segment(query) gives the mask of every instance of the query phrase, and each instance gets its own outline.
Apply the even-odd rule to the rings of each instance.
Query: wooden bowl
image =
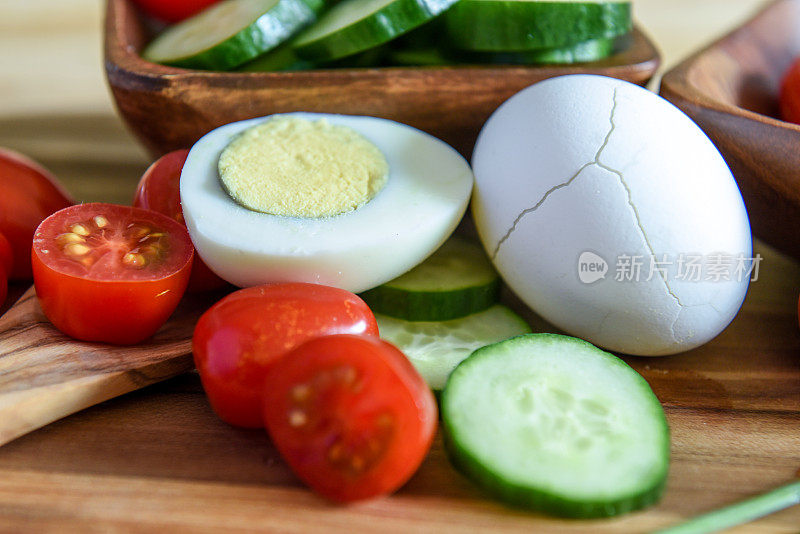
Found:
[[[119,110],[128,125],[154,156],[191,145],[207,132],[226,123],[276,113],[298,111],[325,112],[378,116],[412,125],[446,141],[466,155],[471,152],[477,133],[490,114],[505,100],[520,90],[542,79],[572,73],[596,73],[644,84],[652,77],[660,62],[659,54],[650,41],[638,30],[633,33],[631,45],[624,51],[600,62],[567,66],[461,66],[457,67],[348,69],[262,73],[230,73],[187,70],[154,64],[141,58],[138,53],[149,37],[137,11],[128,0],[108,0],[106,16],[105,61],[108,80]]]
[[[683,62],[666,74],[662,79],[661,94],[688,114],[706,133],[721,151],[736,178],[747,206],[754,235],[796,258],[800,258],[800,126],[778,120],[778,96],[780,81],[793,59],[800,55],[800,0],[780,0],[771,3],[759,14],[739,28]]]

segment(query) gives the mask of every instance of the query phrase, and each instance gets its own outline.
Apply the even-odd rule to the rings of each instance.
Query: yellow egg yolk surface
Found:
[[[218,166],[220,179],[224,188],[234,201],[251,210],[281,216],[312,218],[336,216],[356,209],[371,200],[385,185],[388,179],[389,167],[385,156],[375,145],[349,127],[331,124],[325,120],[312,121],[295,117],[278,117],[247,130],[235,138],[222,152]]]

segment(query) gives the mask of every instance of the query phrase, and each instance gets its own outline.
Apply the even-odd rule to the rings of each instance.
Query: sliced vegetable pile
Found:
[[[608,56],[624,44],[620,39],[631,31],[631,2],[611,1],[469,0],[224,0],[164,31],[142,52],[145,58],[155,62],[195,69],[220,70],[270,71],[344,67],[373,67],[399,65],[439,65],[484,63],[513,64],[566,63],[594,61]]]
[[[436,433],[438,410],[434,393],[440,394],[445,439],[453,464],[488,492],[511,503],[561,516],[592,517],[621,514],[656,502],[662,491],[669,461],[669,431],[660,405],[645,381],[621,360],[583,341],[559,335],[533,334],[525,321],[499,302],[501,281],[480,244],[452,233],[465,208],[472,182],[471,170],[459,155],[439,141],[407,127],[371,118],[295,114],[271,125],[284,135],[271,136],[265,119],[212,131],[191,150],[169,153],[144,172],[133,207],[104,204],[70,205],[48,216],[50,204],[40,209],[31,252],[0,235],[0,298],[5,296],[5,278],[18,254],[29,255],[41,310],[60,331],[79,340],[133,345],[150,337],[165,323],[191,282],[197,290],[226,287],[195,255],[194,243],[221,276],[243,267],[269,281],[230,293],[208,309],[197,322],[192,342],[194,360],[212,408],[222,420],[236,426],[265,429],[290,468],[311,488],[331,501],[348,502],[389,494],[408,482],[426,457]],[[341,155],[328,122],[310,123],[308,117],[352,126],[388,163],[384,187],[362,204],[335,215],[301,216],[294,211],[309,200],[294,177],[340,166]],[[364,4],[375,17],[354,15],[344,2],[328,12],[329,25],[296,40],[332,51],[338,46],[332,36],[361,22],[400,13],[415,25],[424,12],[407,3],[396,13],[395,1]],[[220,154],[232,146],[245,148],[226,168],[227,188],[246,187],[252,177],[276,192],[289,211],[280,215],[246,208],[233,200],[220,182]],[[372,161],[360,153],[342,173],[320,176],[335,186]],[[322,278],[329,271],[335,281],[365,290],[362,298],[342,288],[299,281]],[[259,174],[264,167],[298,168],[287,181]],[[40,186],[58,187],[39,171]],[[210,9],[234,10],[228,1]],[[336,129],[350,145],[357,138]],[[241,231],[241,242],[229,239],[232,231]],[[287,138],[298,145],[289,151]],[[350,231],[334,234],[341,225]]]
[[[398,278],[361,295],[375,312],[382,337],[402,349],[433,390],[440,391],[451,371],[475,349],[531,331],[526,322],[505,306],[498,304],[500,293],[500,279],[479,244],[459,236],[453,236],[431,256],[415,268]]]

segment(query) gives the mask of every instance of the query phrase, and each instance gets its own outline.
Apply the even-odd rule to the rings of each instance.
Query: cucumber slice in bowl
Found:
[[[489,492],[506,502],[559,516],[581,518],[612,516],[641,508],[656,502],[663,491],[669,464],[669,431],[662,407],[645,380],[620,359],[581,340],[553,334],[528,334],[479,349],[457,367],[449,377],[441,399],[443,427],[449,454],[457,467]]]
[[[361,295],[374,312],[411,321],[440,321],[463,317],[487,309],[499,300],[500,290],[500,279],[480,244],[454,235],[422,263],[400,277],[366,292]]]
[[[458,0],[343,0],[322,16],[319,21],[299,35],[294,44],[298,56],[314,61],[330,61],[376,47],[412,30],[436,17],[454,4]]]
[[[214,70],[229,70],[245,63],[277,46],[303,27],[313,22],[324,7],[323,0],[224,0],[193,17],[169,28],[153,40],[143,53],[143,57],[150,61],[181,67]]]
[[[494,305],[487,310],[454,320],[431,322],[412,322],[376,314],[380,334],[383,339],[395,345],[406,355],[433,391],[442,391],[449,375],[457,365],[478,348],[519,335],[532,332],[530,326],[520,317],[504,305]]]
[[[463,52],[462,60],[470,59],[472,63],[506,64],[511,65],[542,64],[567,64],[596,61],[606,58],[615,52],[617,38],[598,38],[556,48],[546,48],[522,52]]]
[[[583,41],[604,38],[612,38],[629,32],[632,27],[631,2],[608,2],[517,0],[461,0],[443,18],[449,40],[453,46],[467,50],[497,52],[523,51],[546,48],[560,48]]]

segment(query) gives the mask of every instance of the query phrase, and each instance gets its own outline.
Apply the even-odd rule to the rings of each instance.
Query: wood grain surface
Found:
[[[0,320],[0,446],[24,434],[77,411],[123,394],[189,371],[194,367],[191,355],[191,336],[199,314],[213,301],[213,296],[187,296],[166,325],[152,338],[138,345],[124,347],[78,342],[64,335],[52,326],[42,312],[32,287],[20,299]]]
[[[681,108],[706,132],[722,153],[735,176],[744,197],[754,235],[800,259],[800,177],[800,125],[779,121],[777,105],[781,81],[789,66],[800,54],[800,0],[778,0],[749,22],[729,35],[689,58],[664,75],[661,86],[661,94]]]

